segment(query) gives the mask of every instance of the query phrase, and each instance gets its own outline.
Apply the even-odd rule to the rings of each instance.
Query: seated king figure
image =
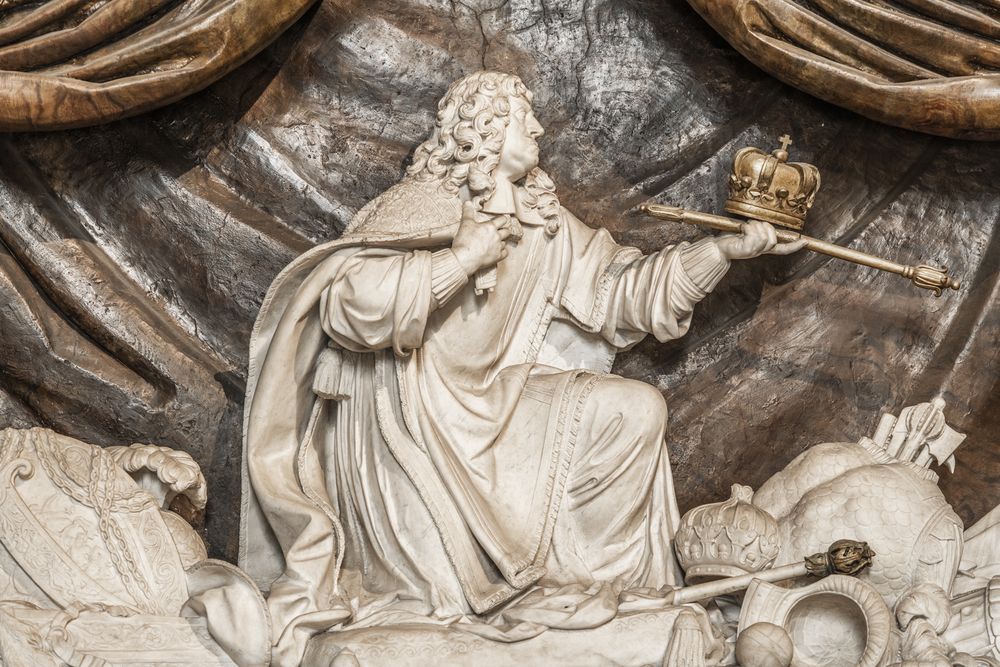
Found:
[[[649,255],[617,244],[606,230],[589,228],[559,204],[553,183],[537,165],[542,128],[533,113],[531,93],[517,76],[484,70],[455,81],[440,102],[436,128],[418,149],[404,179],[361,209],[343,235],[300,256],[276,277],[262,305],[252,336],[246,404],[241,564],[269,594],[278,664],[296,664],[308,634],[340,624],[389,622],[405,613],[432,619],[479,619],[526,591],[610,583],[616,591],[681,584],[671,540],[679,520],[665,441],[667,410],[660,392],[650,385],[609,374],[615,355],[651,334],[663,342],[685,334],[695,305],[715,287],[734,259],[794,252],[800,244],[778,244],[772,226],[751,221],[743,233],[682,243]],[[476,290],[476,280],[495,270],[493,289]]]

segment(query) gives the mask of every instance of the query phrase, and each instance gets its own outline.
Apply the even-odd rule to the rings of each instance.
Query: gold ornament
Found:
[[[801,230],[820,186],[820,174],[815,166],[805,163],[789,163],[787,148],[793,141],[786,133],[779,139],[781,147],[768,154],[758,148],[746,147],[737,152],[729,182],[729,197],[725,205],[725,210],[743,217],[757,219],[796,230]]]
[[[902,276],[919,288],[931,290],[939,297],[945,288],[959,290],[960,281],[949,276],[947,267],[938,268],[927,265],[905,265],[867,253],[799,234],[820,185],[819,171],[815,166],[804,163],[789,163],[787,148],[792,139],[786,134],[780,138],[781,146],[769,155],[757,148],[747,147],[737,152],[729,182],[730,194],[724,208],[729,212],[794,230],[776,229],[777,241],[784,243],[805,240],[805,249]],[[745,223],[731,218],[653,203],[646,203],[639,206],[639,211],[655,218],[704,226],[721,231],[741,234]]]

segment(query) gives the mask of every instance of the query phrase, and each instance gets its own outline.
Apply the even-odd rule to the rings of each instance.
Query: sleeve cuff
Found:
[[[693,285],[706,294],[712,291],[728,270],[731,262],[722,253],[713,238],[705,238],[680,249],[680,261],[686,275]]]
[[[454,253],[449,247],[432,253],[431,258],[431,289],[437,308],[442,306],[467,283],[469,279]]]

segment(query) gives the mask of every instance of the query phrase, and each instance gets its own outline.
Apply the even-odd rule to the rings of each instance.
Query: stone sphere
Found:
[[[762,622],[751,625],[740,633],[736,645],[736,656],[738,663],[741,667],[790,667],[793,656],[793,644],[787,632],[779,626],[771,623]]]

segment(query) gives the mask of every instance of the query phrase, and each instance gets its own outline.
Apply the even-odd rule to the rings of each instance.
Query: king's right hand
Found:
[[[479,222],[474,204],[470,201],[463,204],[462,219],[452,243],[451,248],[466,274],[471,276],[477,271],[494,266],[507,256],[506,242],[512,231],[507,216],[492,216],[483,222]]]
[[[742,234],[726,234],[716,238],[715,242],[726,259],[747,259],[766,254],[779,255],[787,255],[800,250],[805,247],[806,240],[800,239],[788,242],[779,242],[775,228],[769,223],[758,220],[751,220],[744,224]]]

